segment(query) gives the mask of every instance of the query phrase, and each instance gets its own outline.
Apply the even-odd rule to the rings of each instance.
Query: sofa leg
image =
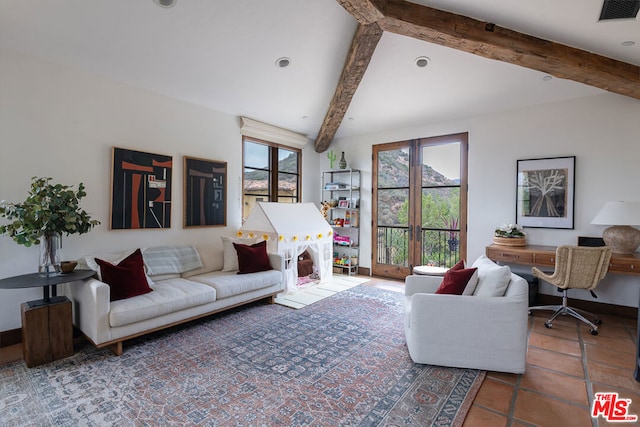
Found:
[[[273,296],[268,297],[267,300],[268,304],[275,304],[275,296],[271,295]]]
[[[108,347],[116,356],[120,356],[123,352],[123,343],[124,342],[120,341],[118,342],[117,342],[108,346]]]

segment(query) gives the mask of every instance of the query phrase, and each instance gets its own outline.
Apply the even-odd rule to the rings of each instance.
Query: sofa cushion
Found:
[[[492,261],[484,255],[482,255],[473,263],[472,267],[478,268],[478,283],[473,295],[478,296],[490,296],[488,297],[504,296],[506,290],[511,279],[511,272],[509,266],[500,266]]]
[[[115,301],[132,297],[152,292],[145,275],[142,254],[139,249],[121,261],[116,265],[98,258],[94,259],[100,267],[102,281],[106,283],[110,286],[110,301]]]
[[[113,302],[110,307],[109,322],[112,328],[150,319],[188,308],[216,301],[216,291],[212,287],[180,278],[175,278],[157,282],[153,292],[127,299]]]
[[[270,270],[268,271],[239,275],[234,272],[214,272],[197,276],[194,276],[189,279],[215,288],[218,300],[226,298],[259,289],[265,288],[282,282],[282,273],[277,270]]]
[[[263,241],[252,245],[245,245],[237,243],[233,244],[238,256],[238,274],[244,274],[267,271],[272,269],[267,252],[266,247],[267,241]]]
[[[445,273],[444,277],[440,285],[436,291],[436,294],[445,294],[462,295],[469,281],[477,271],[477,268],[472,268],[466,269],[451,269]]]

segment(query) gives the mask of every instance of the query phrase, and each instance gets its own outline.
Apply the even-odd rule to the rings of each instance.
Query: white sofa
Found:
[[[528,283],[522,278],[508,271],[510,279],[503,296],[483,296],[477,292],[470,295],[448,295],[435,293],[442,281],[442,277],[417,275],[408,276],[405,280],[405,331],[408,350],[413,361],[417,363],[515,373],[524,373],[526,365],[528,319]],[[479,268],[480,281],[484,280]],[[482,285],[478,281],[478,289]]]
[[[62,291],[72,302],[73,308],[74,324],[97,348],[108,347],[117,355],[123,354],[123,341],[257,300],[270,299],[271,303],[276,295],[284,290],[283,269],[283,258],[277,254],[268,254],[273,270],[238,275],[236,271],[223,271],[223,247],[197,247],[202,266],[186,272],[148,275],[149,284],[154,291],[125,299],[110,302],[110,286],[95,278],[82,282],[74,282],[64,285]],[[101,259],[117,259],[121,254],[99,254]],[[81,269],[92,263],[80,261]]]

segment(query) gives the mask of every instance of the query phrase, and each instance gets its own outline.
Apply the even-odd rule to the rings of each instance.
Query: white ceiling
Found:
[[[357,23],[335,0],[178,0],[175,8],[159,8],[152,0],[0,0],[0,48],[89,71],[111,79],[238,116],[245,116],[304,134],[315,139],[338,81]],[[492,112],[602,93],[599,89],[561,79],[543,80],[542,73],[385,32],[378,46],[369,67],[337,136],[341,137]],[[414,2],[490,22],[498,25],[640,66],[640,19],[598,22],[603,0],[415,0]],[[413,62],[417,56],[428,56],[432,61],[427,68],[417,68]],[[291,65],[283,69],[275,67],[279,57],[291,57]],[[620,44],[629,39],[637,43],[626,48]]]

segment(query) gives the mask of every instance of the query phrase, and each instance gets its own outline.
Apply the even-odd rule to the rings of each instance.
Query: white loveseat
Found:
[[[64,285],[63,292],[73,303],[74,324],[97,348],[108,347],[119,356],[123,350],[123,341],[234,307],[266,298],[273,302],[274,296],[284,290],[283,271],[284,267],[282,257],[277,254],[268,254],[273,270],[238,275],[238,271],[223,271],[223,248],[213,247],[196,247],[202,267],[179,273],[148,274],[149,284],[154,291],[125,299],[110,302],[110,286],[94,277],[85,282],[74,282]],[[115,260],[122,258],[123,254],[99,254],[100,259]],[[79,268],[91,267],[92,256],[86,256],[87,262]]]
[[[482,256],[474,265],[479,264],[477,288],[473,294],[465,295],[435,294],[443,278],[435,276],[412,275],[405,278],[405,331],[408,350],[413,361],[417,363],[515,373],[524,373],[526,364],[528,317],[528,284],[526,280],[510,272],[506,266],[499,272],[506,284],[496,292],[487,292],[487,281],[495,280],[498,266]],[[488,267],[493,272],[489,274],[482,270]]]

